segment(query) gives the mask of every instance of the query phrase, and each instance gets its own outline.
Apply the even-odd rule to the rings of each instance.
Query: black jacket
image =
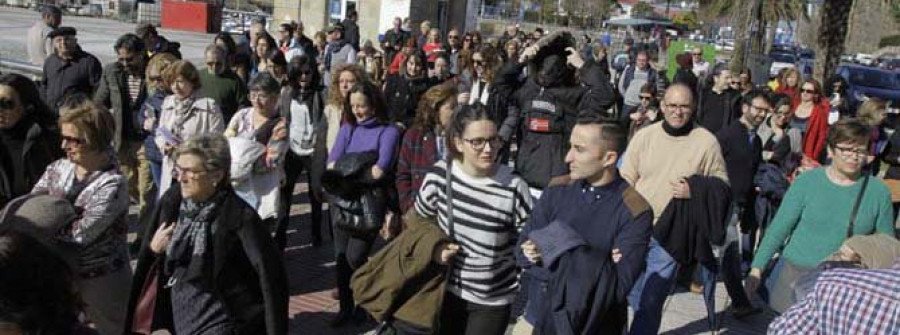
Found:
[[[552,177],[568,173],[568,169],[563,159],[568,149],[568,136],[579,112],[588,111],[602,114],[614,104],[613,89],[607,77],[602,73],[602,69],[592,60],[588,60],[580,70],[581,85],[570,85],[543,87],[531,75],[523,83],[519,78],[526,64],[507,63],[497,74],[493,84],[498,96],[509,96],[511,108],[497,135],[507,141],[521,124],[522,127],[516,164],[517,171],[531,187],[544,188]],[[561,132],[547,133],[534,132],[529,130],[532,103],[539,97],[554,104],[562,117]]]
[[[210,260],[213,264],[213,290],[223,298],[230,320],[235,326],[236,334],[259,334],[282,335],[287,333],[288,317],[288,284],[282,258],[267,230],[262,224],[257,212],[237,196],[230,188],[214,220]],[[176,183],[163,196],[154,210],[145,231],[135,270],[125,323],[130,330],[136,305],[152,265],[165,259],[150,251],[150,241],[162,222],[176,222],[182,197],[180,186]],[[158,288],[152,329],[173,329],[170,292],[164,288],[167,279],[162,274],[162,263],[158,263]]]
[[[716,94],[710,87],[700,91],[698,99],[697,117],[696,119],[699,124],[714,134],[739,119],[742,113],[741,106],[741,93],[727,88],[722,94]]]
[[[421,95],[438,82],[435,79],[425,76],[413,79],[408,78],[401,74],[387,76],[384,92],[389,112],[389,120],[394,123],[398,122],[403,123],[407,130],[413,123],[415,118],[417,106]]]
[[[24,171],[17,173],[13,171],[5,171],[0,176],[0,204],[4,204],[9,200],[27,194],[40,179],[48,165],[64,156],[59,144],[61,140],[58,129],[50,125],[41,125],[23,118],[20,122],[31,122],[26,134],[24,144],[21,149],[22,157],[10,157],[10,159],[21,160]],[[17,175],[23,177],[28,190],[21,194],[13,190],[13,180]],[[5,147],[3,152],[10,152]]]
[[[344,38],[346,42],[352,46],[356,51],[360,51],[360,36],[359,27],[356,22],[348,18],[343,21],[342,24],[344,27]]]
[[[731,214],[731,192],[727,183],[718,178],[695,175],[687,179],[692,194],[690,199],[672,199],[654,226],[654,237],[677,262],[683,265],[688,265],[698,262],[702,264],[714,264],[715,260],[710,244],[722,245],[725,240],[728,219]]]
[[[90,96],[99,85],[103,69],[102,65],[96,57],[81,50],[74,52],[73,60],[67,62],[55,54],[51,54],[44,63],[43,70],[43,75],[44,100],[52,110],[57,111],[67,95],[81,93]]]

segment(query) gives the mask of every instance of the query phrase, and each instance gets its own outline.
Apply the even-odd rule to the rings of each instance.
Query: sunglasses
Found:
[[[483,60],[473,60],[473,65],[478,66],[482,66],[486,64],[487,63]]]
[[[737,81],[733,81],[729,84],[736,86],[741,85],[741,82]]]
[[[702,53],[692,53],[693,56],[702,56]]]
[[[812,89],[801,89],[801,93],[817,94],[816,90]]]
[[[85,140],[83,139],[64,135],[60,137],[63,143],[70,143],[79,146],[84,144]]]
[[[0,99],[0,110],[10,110],[16,107],[17,106],[15,102],[11,99],[5,98],[4,99]]]

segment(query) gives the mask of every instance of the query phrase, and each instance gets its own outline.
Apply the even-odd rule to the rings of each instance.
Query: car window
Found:
[[[772,58],[773,62],[790,63],[796,63],[796,59],[793,55],[777,53],[775,54],[770,54],[771,59]]]
[[[900,74],[892,72],[875,70],[876,69],[850,68],[849,79],[850,84],[871,87],[891,89],[900,89]]]

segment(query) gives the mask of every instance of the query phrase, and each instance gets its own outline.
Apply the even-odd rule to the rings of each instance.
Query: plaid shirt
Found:
[[[430,169],[439,159],[436,137],[433,131],[424,131],[418,127],[411,127],[404,135],[401,146],[398,160],[396,176],[397,188],[399,195],[401,210],[404,213],[411,208],[414,204],[417,194],[426,174]]]
[[[825,272],[820,276],[813,291],[804,300],[793,306],[787,312],[770,323],[768,334],[900,334],[900,259],[896,259],[892,269],[867,270],[853,269],[838,269]]]

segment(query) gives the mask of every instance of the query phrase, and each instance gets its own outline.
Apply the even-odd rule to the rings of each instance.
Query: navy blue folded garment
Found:
[[[574,229],[567,224],[559,221],[553,221],[547,226],[541,229],[532,231],[528,237],[537,245],[540,252],[542,261],[545,267],[549,267],[564,253],[579,246],[588,244]]]

